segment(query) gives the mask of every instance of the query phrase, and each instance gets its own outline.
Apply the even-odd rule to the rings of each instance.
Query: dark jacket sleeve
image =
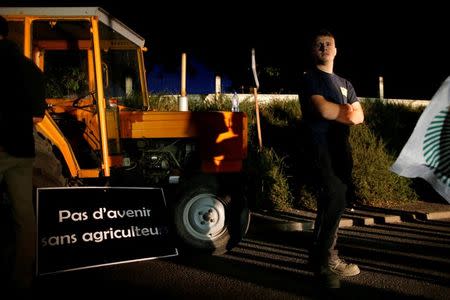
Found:
[[[27,72],[24,72],[28,75],[27,81],[29,85],[27,98],[29,99],[31,107],[31,112],[33,117],[43,117],[45,113],[46,106],[45,97],[45,86],[44,77],[42,71],[30,60],[26,58],[26,66]]]

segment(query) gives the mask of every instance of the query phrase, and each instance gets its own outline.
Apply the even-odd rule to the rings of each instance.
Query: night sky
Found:
[[[335,34],[338,51],[334,72],[349,79],[353,84],[358,95],[364,97],[376,97],[378,93],[378,77],[383,75],[385,84],[384,90],[386,98],[430,99],[442,83],[450,74],[450,55],[449,46],[450,26],[446,20],[450,19],[448,10],[429,1],[413,5],[407,2],[386,3],[362,1],[358,6],[340,1],[312,4],[290,1],[274,1],[263,5],[257,1],[205,1],[193,3],[186,1],[182,4],[170,1],[148,1],[143,8],[143,0],[126,0],[119,5],[106,1],[44,1],[19,0],[7,2],[1,5],[34,5],[38,2],[52,6],[101,6],[146,39],[146,45],[149,50],[146,54],[147,72],[152,72],[156,64],[169,72],[180,69],[181,52],[186,52],[189,60],[195,58],[214,72],[229,77],[235,86],[251,85],[251,48],[255,48],[260,82],[260,92],[290,93],[296,91],[298,77],[309,67],[308,36],[318,28],[328,28]]]

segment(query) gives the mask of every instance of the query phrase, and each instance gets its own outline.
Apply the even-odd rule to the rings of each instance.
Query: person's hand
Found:
[[[339,107],[339,111],[337,119],[344,121],[346,123],[351,123],[351,113],[353,112],[353,108],[350,104],[346,103],[348,104],[340,104]]]
[[[350,104],[339,104],[339,110],[338,115],[336,119],[336,121],[349,125],[354,125],[362,123],[364,119],[364,115],[361,108],[357,108],[359,107],[359,103],[357,107],[356,107]]]
[[[363,110],[359,102],[356,102],[351,105],[351,107],[352,111],[348,114],[350,124],[353,125],[361,124],[364,120],[364,115]]]
[[[353,106],[351,104],[345,103],[347,104],[342,104],[344,105],[346,110],[348,110],[348,112],[353,112],[354,110]]]

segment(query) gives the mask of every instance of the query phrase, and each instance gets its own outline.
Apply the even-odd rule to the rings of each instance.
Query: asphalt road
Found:
[[[134,299],[140,294],[152,299],[319,299],[327,298],[362,299],[450,299],[450,220],[421,221],[414,220],[395,224],[376,224],[368,226],[353,226],[340,229],[339,247],[344,258],[358,264],[361,269],[361,275],[343,279],[341,289],[330,292],[325,290],[316,283],[306,264],[308,255],[306,250],[310,235],[309,231],[286,232],[257,230],[253,227],[241,244],[230,252],[221,256],[191,256],[184,254],[174,257],[143,261],[42,276],[39,280],[35,296],[69,296],[78,299],[95,295],[105,296],[114,295]]]

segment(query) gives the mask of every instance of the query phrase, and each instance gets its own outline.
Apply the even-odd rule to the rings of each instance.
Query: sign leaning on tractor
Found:
[[[243,162],[247,154],[247,116],[241,112],[155,112],[149,106],[143,55],[145,40],[100,7],[0,7],[0,14],[8,20],[10,29],[10,38],[22,47],[25,55],[31,58],[45,73],[48,108],[44,120],[38,124],[35,137],[37,154],[35,165],[34,187],[93,186],[134,186],[163,188],[170,210],[170,215],[180,246],[193,251],[220,254],[230,249],[240,241],[248,228],[249,212],[243,189]]]

